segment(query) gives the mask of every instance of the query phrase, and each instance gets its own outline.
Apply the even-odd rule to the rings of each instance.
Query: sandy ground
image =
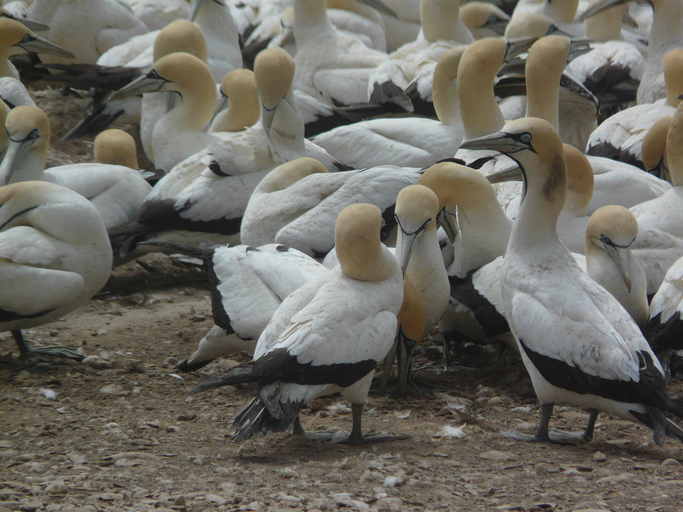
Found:
[[[89,361],[20,370],[3,359],[0,365],[0,511],[174,510],[178,511],[391,510],[680,512],[683,508],[683,445],[672,441],[659,448],[652,444],[648,430],[631,423],[601,415],[593,442],[577,446],[526,444],[505,439],[498,432],[510,429],[533,430],[538,412],[527,378],[514,363],[494,372],[471,371],[453,364],[445,374],[428,350],[417,358],[418,373],[439,384],[430,396],[405,398],[372,394],[364,416],[365,430],[408,434],[409,440],[357,447],[319,443],[280,434],[236,444],[230,438],[232,419],[253,394],[253,387],[226,388],[201,394],[189,393],[204,375],[217,373],[247,357],[213,363],[195,375],[177,375],[174,365],[193,351],[197,341],[212,324],[208,293],[205,288],[174,285],[177,281],[202,283],[183,268],[171,266],[164,257],[147,257],[151,270],[144,270],[133,262],[117,270],[109,288],[82,310],[56,323],[25,332],[36,345],[61,344],[81,346]],[[308,430],[349,430],[351,411],[337,396],[317,401],[302,417]],[[88,160],[92,144],[85,141],[58,146],[51,156],[53,161]],[[83,105],[48,91],[38,98],[52,113],[61,108],[67,121]],[[552,423],[558,428],[581,429],[587,416],[582,411],[559,407]],[[0,338],[0,352],[9,353],[15,348],[7,332]],[[671,386],[672,393],[683,394],[683,385],[678,381]]]

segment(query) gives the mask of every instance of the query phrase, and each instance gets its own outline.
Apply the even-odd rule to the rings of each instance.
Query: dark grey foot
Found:
[[[534,434],[528,434],[512,431],[501,432],[502,435],[507,438],[519,441],[532,442],[543,442],[559,444],[572,445],[578,444],[590,441],[590,439],[586,439],[584,432],[567,432],[552,430],[546,436],[538,433]]]
[[[60,346],[53,346],[34,348],[24,340],[22,332],[19,330],[14,330],[12,334],[19,349],[21,359],[26,360],[43,356],[52,357],[58,357],[82,361],[85,357],[85,356],[72,347]]]
[[[374,434],[369,434],[361,436],[354,436],[352,434],[336,442],[340,444],[361,445],[385,442],[398,441],[410,439],[410,436],[406,435],[398,435],[378,433]]]

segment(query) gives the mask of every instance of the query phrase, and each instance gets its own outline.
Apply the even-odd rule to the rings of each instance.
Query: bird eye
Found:
[[[159,74],[157,70],[153,69],[148,72],[147,77],[151,79],[160,79],[162,78]]]
[[[532,136],[528,133],[525,132],[520,135],[519,138],[520,141],[525,144],[530,144],[532,140]]]
[[[27,138],[30,140],[34,140],[40,137],[38,136],[40,135],[38,129],[34,128],[35,129],[32,129]]]

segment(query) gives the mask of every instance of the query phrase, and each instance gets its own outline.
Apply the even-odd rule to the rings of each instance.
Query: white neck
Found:
[[[309,38],[313,36],[324,37],[332,37],[336,32],[334,28],[329,21],[327,15],[326,0],[295,0],[294,7],[294,13],[295,17],[294,26],[294,37],[298,44],[301,44]]]
[[[661,0],[655,11],[649,39],[648,50],[648,61],[657,61],[660,69],[662,56],[669,50],[675,47],[683,45],[683,3],[679,0]]]
[[[278,105],[273,115],[273,120],[270,129],[266,134],[269,146],[275,160],[281,163],[300,157],[305,154],[304,122],[296,107],[296,101],[291,91],[287,95]]]
[[[628,257],[630,264],[626,271],[631,283],[630,292],[627,287],[623,277],[613,260],[602,250],[590,242],[586,248],[586,256],[587,272],[591,278],[600,284],[616,298],[638,324],[642,326],[648,321],[649,311],[647,299],[647,282],[645,273],[637,258],[632,255],[630,249],[619,249],[628,253]]]
[[[511,222],[505,215],[495,197],[493,201],[483,201],[475,207],[466,210],[460,207],[458,211],[458,236],[454,244],[454,259],[449,269],[449,274],[462,278],[472,271],[479,268],[505,253],[511,231]]]

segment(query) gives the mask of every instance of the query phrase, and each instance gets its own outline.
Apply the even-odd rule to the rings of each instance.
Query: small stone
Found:
[[[682,464],[677,460],[672,458],[668,458],[661,462],[662,467],[663,466],[678,466]]]
[[[43,503],[37,502],[28,502],[20,505],[18,509],[19,510],[23,512],[34,512],[38,510],[43,507]]]
[[[351,494],[347,493],[339,493],[331,495],[337,505],[345,506],[359,510],[369,510],[370,508],[368,504],[358,500],[352,498]]]
[[[179,495],[174,501],[174,505],[178,507],[185,507],[186,503],[186,500],[184,496],[183,495]]]
[[[607,461],[607,457],[603,452],[597,451],[593,454],[593,461],[598,462],[603,462]]]
[[[122,386],[117,384],[111,384],[101,387],[99,390],[100,393],[112,395],[124,395],[128,394]]]
[[[41,388],[39,391],[40,395],[44,397],[45,399],[53,401],[52,400],[57,400],[57,392],[51,389],[47,388]]]
[[[180,421],[191,421],[197,418],[197,416],[198,415],[189,413],[187,414],[182,414],[177,417],[177,420]]]
[[[227,500],[224,498],[220,496],[212,494],[208,494],[207,496],[206,494],[206,500],[207,502],[221,506],[226,504]]]
[[[10,441],[2,440],[0,440],[0,449],[9,449],[13,448],[14,444]]]
[[[402,478],[398,476],[388,476],[384,479],[383,486],[385,487],[392,488],[400,486],[403,482],[403,478]]]
[[[498,461],[509,461],[515,459],[515,455],[509,452],[505,452],[496,450],[491,450],[479,454],[479,457],[487,460]]]
[[[435,435],[434,437],[443,438],[454,438],[459,439],[464,437],[465,433],[463,430],[464,424],[459,427],[455,427],[450,425],[444,425]]]
[[[623,482],[631,479],[633,475],[626,473],[621,473],[621,474],[605,477],[598,479],[597,482],[599,484],[611,484]]]
[[[401,499],[397,497],[386,497],[378,500],[376,504],[378,511],[382,512],[386,511],[391,512],[398,511],[402,510],[403,503]]]
[[[112,368],[112,363],[100,357],[96,356],[87,356],[82,362],[82,364],[89,366],[96,369],[108,369]]]
[[[82,465],[86,463],[87,459],[85,455],[77,453],[78,452],[73,452],[66,454],[74,465]]]
[[[47,494],[53,494],[51,495],[60,494],[64,494],[68,491],[63,480],[57,480],[48,485],[45,490]]]

